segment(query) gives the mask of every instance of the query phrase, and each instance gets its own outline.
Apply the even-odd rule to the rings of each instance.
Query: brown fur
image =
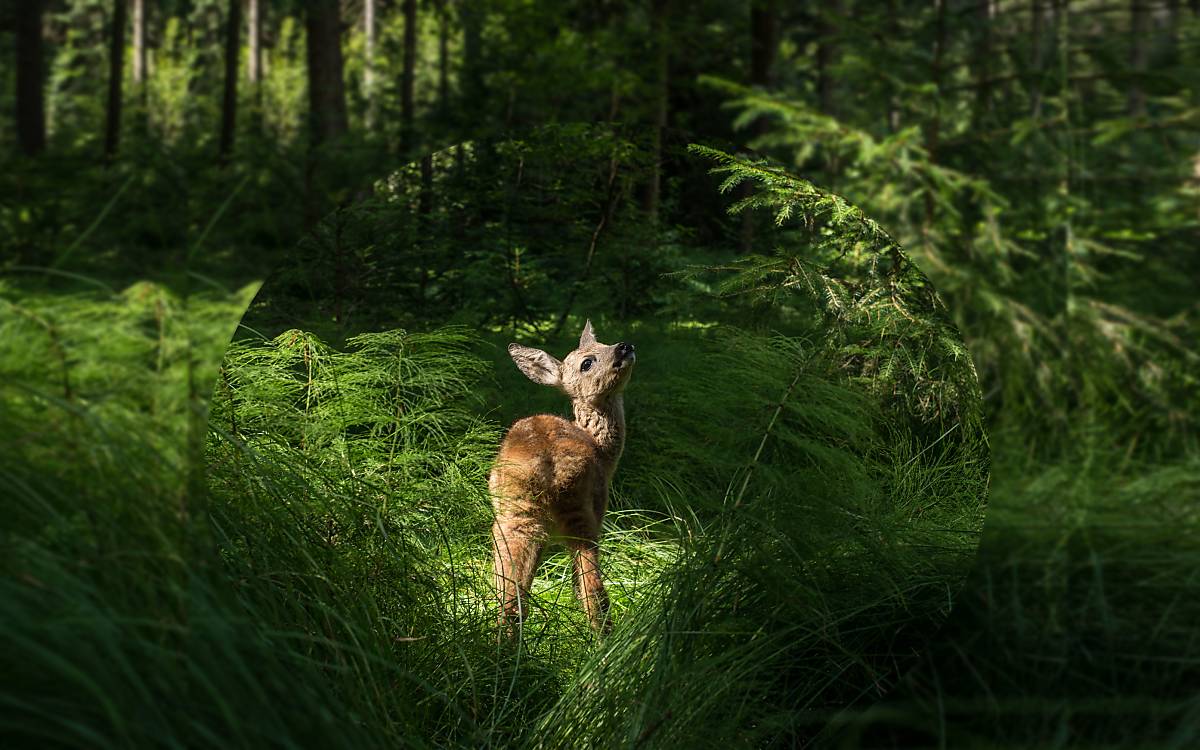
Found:
[[[622,392],[634,365],[633,346],[622,343],[609,346],[597,343],[587,322],[578,347],[560,361],[539,350],[511,343],[508,350],[519,368],[534,382],[555,387],[572,399],[575,422],[544,413],[515,421],[502,443],[488,483],[497,518],[493,530],[495,583],[501,602],[500,626],[512,635],[525,617],[529,592],[543,548],[552,539],[561,538],[573,553],[575,589],[595,630],[609,630],[607,595],[600,576],[599,543],[602,521],[607,506],[609,485],[624,445],[625,427]]]

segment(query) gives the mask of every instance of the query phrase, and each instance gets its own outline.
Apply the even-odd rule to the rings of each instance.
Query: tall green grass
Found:
[[[978,495],[986,478],[979,438],[954,435],[922,452],[878,403],[840,375],[802,336],[772,338],[729,328],[636,327],[629,336],[645,354],[628,396],[631,436],[616,486],[603,548],[618,630],[602,643],[594,639],[572,594],[566,554],[551,554],[541,568],[531,620],[517,650],[496,643],[485,478],[503,424],[549,397],[513,373],[498,336],[455,329],[369,334],[333,347],[302,331],[238,341],[217,371],[214,345],[236,315],[237,295],[177,299],[165,288],[143,285],[125,292],[60,295],[7,287],[2,469],[6,518],[3,564],[4,734],[16,745],[560,746],[770,744],[775,736],[810,737],[831,711],[860,696],[880,694],[945,614],[952,590],[970,562],[978,529]],[[187,426],[201,378],[216,382],[206,453],[207,482],[190,481]]]
[[[1133,456],[1124,446],[1114,450],[1103,435],[1083,436],[1072,446],[1064,446],[1062,462],[1030,464],[1013,438],[993,440],[1004,448],[995,454],[996,481],[978,562],[937,642],[898,688],[874,706],[843,713],[829,735],[833,745],[859,747],[1185,748],[1194,746],[1200,731],[1200,641],[1195,626],[1200,620],[1200,513],[1200,464],[1193,455],[1169,463]]]
[[[515,649],[496,642],[485,476],[504,425],[534,411],[566,412],[561,396],[527,382],[503,354],[507,337],[488,329],[381,330],[332,342],[298,328],[265,337],[244,328],[222,361],[221,353],[251,290],[184,294],[146,281],[121,290],[78,279],[69,283],[5,282],[0,319],[0,500],[6,519],[0,556],[1,734],[10,746],[310,746],[525,747],[916,746],[1088,747],[1102,744],[1187,748],[1200,730],[1196,698],[1196,497],[1200,474],[1193,454],[1157,444],[1115,446],[1102,409],[1082,414],[1066,433],[1029,435],[993,414],[998,479],[976,572],[939,631],[975,552],[990,464],[977,414],[942,413],[870,379],[889,359],[854,353],[859,333],[886,343],[896,332],[871,315],[834,338],[803,303],[770,320],[786,333],[698,321],[597,324],[600,334],[635,341],[642,356],[627,398],[630,434],[606,524],[603,552],[617,627],[609,639],[595,640],[571,591],[569,559],[559,550],[543,561],[524,638]],[[934,367],[922,372],[927,394],[955,385]],[[556,354],[573,347],[566,334],[543,343]]]
[[[216,519],[230,534],[224,546],[243,580],[261,569],[310,570],[324,582],[318,594],[291,579],[276,582],[292,606],[281,623],[336,642],[364,640],[341,616],[331,625],[316,615],[331,606],[361,610],[382,658],[420,683],[392,687],[413,705],[444,704],[418,726],[441,741],[563,747],[591,741],[609,747],[638,739],[653,746],[707,746],[815,731],[797,712],[836,706],[883,690],[947,610],[950,596],[970,563],[981,519],[979,502],[987,474],[978,434],[921,452],[871,399],[836,376],[800,340],[718,329],[657,330],[647,326],[635,331],[644,358],[627,398],[631,436],[618,478],[604,548],[618,629],[607,641],[595,645],[571,593],[567,556],[551,554],[541,571],[524,640],[516,653],[497,646],[490,577],[490,511],[483,477],[494,454],[499,426],[477,411],[501,393],[534,393],[495,344],[455,329],[351,337],[341,352],[298,330],[235,345],[226,360],[212,420],[225,431],[212,447]],[[741,714],[711,710],[736,698]]]
[[[927,642],[972,551],[963,475],[985,476],[956,430],[932,447],[879,420],[879,407],[834,376],[802,335],[772,340],[729,329],[633,327],[628,336],[645,353],[628,394],[631,433],[606,534],[605,560],[619,628],[608,641],[593,642],[570,588],[566,556],[551,555],[540,572],[533,618],[519,651],[497,647],[486,558],[488,509],[481,482],[498,429],[514,416],[564,404],[526,381],[503,358],[500,337],[390,332],[335,349],[300,333],[236,346],[217,373],[220,346],[245,296],[212,294],[183,301],[151,284],[113,292],[5,287],[1,473],[5,516],[1,587],[3,736],[9,746],[243,745],[542,746],[774,745],[810,736],[842,746],[1135,747],[1189,747],[1196,735],[1196,503],[1200,469],[1192,459],[1164,462],[1110,447],[1103,430],[1079,431],[1060,464],[1032,463],[1018,432],[992,435],[999,472],[977,568],[946,626]],[[198,379],[218,383],[208,445],[212,481],[201,495],[187,480],[187,426]],[[397,435],[420,449],[415,462],[385,460]],[[433,416],[429,431],[389,407],[397,399]],[[304,410],[308,350],[315,398]],[[918,666],[890,692],[907,656]]]

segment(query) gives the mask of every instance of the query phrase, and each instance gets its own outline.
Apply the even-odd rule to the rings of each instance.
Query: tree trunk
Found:
[[[105,143],[104,152],[106,159],[112,159],[116,155],[119,145],[121,121],[124,53],[125,46],[124,39],[127,15],[127,0],[114,0],[114,9],[110,37],[109,72]]]
[[[774,87],[775,77],[775,66],[778,44],[778,13],[776,0],[756,0],[751,7],[751,51],[750,84],[767,89]],[[766,133],[768,123],[766,119],[759,117],[751,126],[751,132],[755,137]]]
[[[750,25],[750,85],[764,89],[772,88],[774,81],[774,73],[778,42],[778,12],[776,0],[756,0],[751,4]],[[753,249],[755,230],[753,211],[742,211],[739,239],[739,249],[744,255]],[[768,126],[767,118],[760,117],[751,124],[750,135],[754,139],[766,133]],[[754,188],[749,181],[740,186],[738,195],[742,198],[749,197]]]
[[[416,0],[404,0],[403,8],[404,18],[404,40],[401,90],[402,150],[407,154],[414,149],[414,101],[417,15]]]
[[[835,22],[842,19],[843,0],[830,0],[818,11],[818,44],[816,52],[818,105],[821,113],[831,117],[836,117],[839,111],[838,100],[838,86],[834,68],[838,63],[840,52],[837,37],[840,30]],[[831,149],[826,153],[825,161],[826,185],[831,190],[835,189],[840,170],[840,159],[835,150]]]
[[[364,0],[363,18],[364,34],[364,53],[363,94],[366,101],[366,124],[368,129],[373,129],[375,122],[375,78],[374,59],[376,40],[375,0]]]
[[[247,23],[248,48],[247,78],[251,83],[256,85],[260,83],[262,76],[261,31],[261,11],[260,0],[248,0],[247,5],[248,18]]]
[[[1166,24],[1163,43],[1164,51],[1164,58],[1167,64],[1173,65],[1178,62],[1179,27],[1182,20],[1180,0],[1166,0]]]
[[[817,78],[816,86],[820,111],[824,114],[834,116],[837,110],[836,93],[836,80],[832,70],[838,59],[839,50],[835,36],[837,30],[829,16],[840,17],[842,0],[832,0],[819,11],[817,24],[818,42],[816,54]]]
[[[227,160],[232,153],[236,130],[239,36],[241,21],[241,0],[229,0],[229,8],[226,28],[225,61],[225,72],[219,152],[219,157],[222,161]]]
[[[1142,116],[1145,112],[1145,94],[1142,83],[1142,76],[1146,72],[1148,59],[1148,23],[1149,17],[1147,4],[1148,0],[1131,0],[1130,19],[1130,55],[1131,81],[1128,93],[1128,113],[1133,116]]]
[[[1031,115],[1035,120],[1040,117],[1043,94],[1042,89],[1043,84],[1042,77],[1044,63],[1043,46],[1044,22],[1044,10],[1042,0],[1031,0],[1031,56],[1030,67],[1033,74]]]
[[[145,83],[147,72],[147,54],[145,38],[146,26],[145,0],[132,0],[133,6],[133,66],[132,71],[133,81],[140,86]]]
[[[976,98],[974,116],[977,124],[991,112],[992,82],[992,34],[993,0],[976,0],[976,45],[975,54]]]
[[[669,0],[654,0],[652,7],[652,37],[655,50],[654,73],[653,114],[651,136],[650,174],[643,191],[642,206],[652,225],[658,224],[661,194],[663,137],[668,122],[669,104],[670,24],[669,20],[670,8]]]
[[[16,122],[19,148],[25,155],[33,156],[45,149],[45,110],[43,64],[43,0],[29,0],[24,13],[16,13]]]
[[[936,163],[940,139],[940,129],[941,125],[940,110],[942,96],[941,85],[943,73],[943,60],[946,43],[946,0],[934,0],[935,12],[935,33],[930,72],[931,80],[933,84],[935,100],[932,114],[924,127],[924,146],[930,163]],[[931,189],[927,185],[924,197],[924,214],[921,231],[924,242],[928,245],[935,213],[935,203]]]
[[[993,80],[992,51],[992,28],[995,0],[976,0],[972,10],[975,17],[972,30],[974,43],[972,67],[975,80],[975,101],[971,116],[972,127],[981,129],[989,122],[992,109]],[[960,219],[957,223],[958,241],[962,247],[970,247],[983,216],[981,202],[972,191],[962,190],[955,197]]]
[[[462,132],[458,134],[460,138],[466,140],[478,134],[478,128],[483,115],[487,110],[487,92],[483,81],[482,30],[485,18],[484,9],[480,0],[462,0],[459,4],[463,29],[463,58],[461,94],[463,105],[461,109],[464,119],[462,123]]]
[[[446,125],[449,107],[448,65],[449,61],[448,43],[449,35],[449,24],[446,0],[437,0],[437,11],[439,24],[438,34],[438,110],[442,123]]]
[[[898,84],[889,84],[888,105],[886,118],[889,132],[894,134],[899,131],[901,123],[901,114],[900,99],[898,91]],[[901,32],[899,18],[899,11],[896,0],[888,0],[888,16],[887,25],[888,37],[890,41],[899,40]]]
[[[307,0],[307,59],[310,111],[311,135],[314,144],[335,139],[345,133],[348,127],[343,77],[343,61],[341,49],[338,0]]]

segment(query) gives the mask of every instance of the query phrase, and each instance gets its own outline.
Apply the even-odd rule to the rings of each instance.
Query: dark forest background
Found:
[[[204,583],[214,562],[204,470],[210,392],[235,323],[273,267],[329,261],[324,288],[290,287],[329,304],[320,336],[341,346],[357,331],[418,325],[418,312],[533,337],[562,337],[584,312],[618,327],[656,316],[701,319],[735,293],[740,325],[779,325],[786,296],[804,287],[842,330],[869,331],[881,299],[863,279],[837,271],[855,205],[893,239],[931,282],[970,352],[992,451],[990,506],[976,566],[939,635],[899,685],[876,684],[849,710],[828,703],[758,718],[734,736],[715,730],[724,705],[699,722],[712,742],[806,738],[843,746],[1190,747],[1200,730],[1197,567],[1200,475],[1196,233],[1200,212],[1200,8],[1196,3],[1086,0],[826,2],[620,2],[31,0],[2,6],[0,97],[0,350],[6,518],[0,601],[6,642],[0,730],[24,741],[123,745],[171,736],[186,744],[326,743],[351,743],[420,742],[404,728],[441,726],[438,742],[569,743],[593,710],[615,716],[585,678],[554,712],[510,715],[487,707],[489,734],[463,694],[382,710],[375,665],[330,644],[329,633],[262,632],[227,618]],[[416,274],[389,278],[373,242],[413,243],[370,222],[382,186],[410,185],[413,238],[436,221],[442,234],[486,238],[479,226],[456,226],[453,205],[421,202],[438,174],[492,175],[457,192],[504,215],[527,159],[563,182],[541,184],[544,234],[534,247],[481,246],[453,259],[448,247],[417,243]],[[650,701],[605,736],[629,745],[670,743],[688,722]],[[870,348],[835,362],[892,385],[921,421],[939,402],[923,383],[879,378],[889,360]],[[334,694],[294,678],[279,643],[311,639],[311,670],[337,686]],[[334,623],[355,599],[308,582],[303,596],[333,603],[320,615]],[[214,683],[207,664],[245,664]],[[258,514],[288,490],[276,476]],[[293,312],[284,305],[258,314],[283,324]],[[535,738],[519,733],[531,715],[544,717]],[[304,710],[265,709],[286,694]],[[321,561],[296,558],[280,569],[307,570]],[[251,722],[225,696],[258,707]],[[876,653],[851,662],[869,676]],[[262,621],[290,621],[285,605]]]

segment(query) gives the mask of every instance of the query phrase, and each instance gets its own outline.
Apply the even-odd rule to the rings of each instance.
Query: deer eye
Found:
[[[595,357],[588,357],[583,360],[580,366],[580,370],[584,372],[588,371],[591,367],[595,360]]]

